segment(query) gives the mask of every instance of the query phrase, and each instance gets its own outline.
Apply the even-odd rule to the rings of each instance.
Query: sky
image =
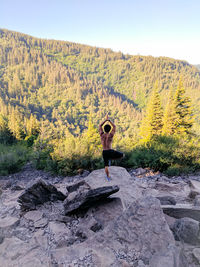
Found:
[[[115,51],[120,51],[126,54],[135,55],[143,55],[162,56],[185,60],[192,64],[200,64],[200,0],[0,0],[0,28],[16,31],[31,35],[39,38],[63,40],[99,47],[110,48]]]

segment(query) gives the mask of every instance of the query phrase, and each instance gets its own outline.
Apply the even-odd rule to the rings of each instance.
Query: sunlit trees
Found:
[[[161,105],[160,96],[158,92],[158,87],[157,82],[153,91],[149,101],[146,109],[146,113],[144,118],[140,129],[140,133],[143,138],[143,141],[147,141],[151,139],[153,136],[161,134],[163,123],[162,119],[163,115],[163,113]]]

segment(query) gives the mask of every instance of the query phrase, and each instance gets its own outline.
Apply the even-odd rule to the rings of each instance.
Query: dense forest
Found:
[[[171,98],[172,103],[175,96],[178,100],[177,91],[182,89],[183,101],[187,107],[188,111],[176,119],[179,125],[181,116],[191,116],[193,119],[192,123],[188,123],[190,131],[182,131],[196,136],[200,135],[199,115],[200,111],[200,72],[198,68],[183,61],[162,57],[155,58],[150,56],[132,56],[114,52],[110,49],[105,49],[63,41],[38,39],[21,33],[0,29],[0,140],[2,152],[0,166],[6,164],[5,150],[9,156],[14,155],[11,147],[5,148],[11,144],[19,146],[19,142],[26,142],[27,146],[31,151],[31,157],[35,160],[37,167],[53,169],[62,173],[69,173],[81,168],[94,168],[102,166],[100,159],[101,147],[98,132],[98,125],[103,119],[107,113],[117,126],[117,131],[114,141],[114,147],[130,153],[141,140],[150,141],[155,134],[148,135],[149,139],[140,134],[143,127],[143,133],[151,133],[143,125],[146,120],[150,121],[145,112],[151,110],[152,96],[156,94],[160,100],[159,107],[164,111],[162,120],[167,121],[167,104]],[[23,149],[18,147],[15,151],[14,161],[18,162],[19,155],[26,158],[26,153]],[[134,164],[129,155],[125,164],[130,167]],[[180,134],[180,131],[173,130],[169,135]],[[166,134],[165,130],[159,129],[159,134]],[[160,125],[164,128],[164,121]],[[177,107],[176,114],[180,113]]]

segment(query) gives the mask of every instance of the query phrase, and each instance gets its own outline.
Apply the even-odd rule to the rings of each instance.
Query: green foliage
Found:
[[[177,114],[175,121],[175,133],[177,134],[181,134],[185,133],[187,134],[191,134],[191,129],[193,125],[193,115],[191,106],[191,102],[190,98],[185,95],[185,88],[183,87],[183,83],[181,78],[179,81],[178,88],[177,88],[174,101],[175,101],[175,106],[176,116]]]
[[[188,141],[177,137],[161,136],[157,136],[145,144],[134,147],[136,148],[132,152],[129,160],[128,161],[128,165],[134,167],[132,168],[143,167],[143,168],[148,167],[154,169],[154,170],[163,172],[168,175],[178,175],[178,174],[191,172],[200,169],[200,147],[195,145],[193,141],[188,142]]]
[[[103,166],[101,156],[101,147],[97,127],[107,112],[117,125],[117,132],[114,139],[113,147],[124,152],[129,156],[120,163],[125,167],[143,166],[161,170],[173,174],[182,170],[187,171],[198,168],[198,145],[193,146],[187,138],[191,135],[193,123],[196,134],[200,134],[199,120],[200,108],[200,72],[193,66],[184,61],[161,57],[132,56],[114,52],[109,49],[104,49],[66,42],[51,40],[44,40],[18,33],[0,29],[0,143],[9,144],[17,140],[23,140],[27,146],[33,149],[32,158],[37,168],[50,170],[65,174],[77,172],[80,168],[92,170]],[[147,145],[136,146],[139,139],[138,131],[141,123],[143,109],[147,110],[142,130],[142,135]],[[161,139],[154,137],[160,133],[166,135],[181,135],[183,139],[176,137],[170,137]],[[175,96],[169,94],[169,88],[177,88]],[[13,158],[10,162],[17,162],[16,153],[12,151]],[[193,101],[193,111],[191,111],[190,97]],[[193,114],[197,115],[194,124],[192,118]],[[165,116],[162,115],[162,108],[165,108]],[[181,139],[184,142],[181,147]],[[169,100],[167,107],[165,103]],[[183,81],[179,81],[181,76]]]
[[[153,136],[161,134],[163,123],[162,119],[163,115],[163,113],[161,105],[160,96],[158,92],[158,91],[157,82],[153,91],[152,95],[146,109],[146,115],[142,123],[140,131],[141,136],[143,136],[143,141],[149,141]]]
[[[20,170],[21,170],[22,166],[29,160],[30,154],[30,150],[25,146],[21,144],[18,144],[10,146],[0,144],[0,175],[5,175],[17,172]]]

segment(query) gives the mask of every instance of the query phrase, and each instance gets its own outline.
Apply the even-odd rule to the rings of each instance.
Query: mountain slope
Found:
[[[68,127],[72,134],[78,135],[87,128],[89,115],[91,116],[94,124],[98,124],[107,111],[119,126],[119,133],[133,134],[137,132],[138,123],[141,119],[141,111],[145,107],[149,94],[157,80],[164,107],[169,89],[172,85],[175,91],[180,76],[182,77],[187,93],[192,99],[196,114],[199,114],[200,90],[200,70],[184,61],[161,57],[157,58],[141,56],[133,56],[116,53],[109,49],[103,49],[69,42],[40,39],[16,32],[0,29],[0,112],[4,114],[10,114],[23,120],[30,117],[31,112],[37,119],[45,121],[62,136]]]

